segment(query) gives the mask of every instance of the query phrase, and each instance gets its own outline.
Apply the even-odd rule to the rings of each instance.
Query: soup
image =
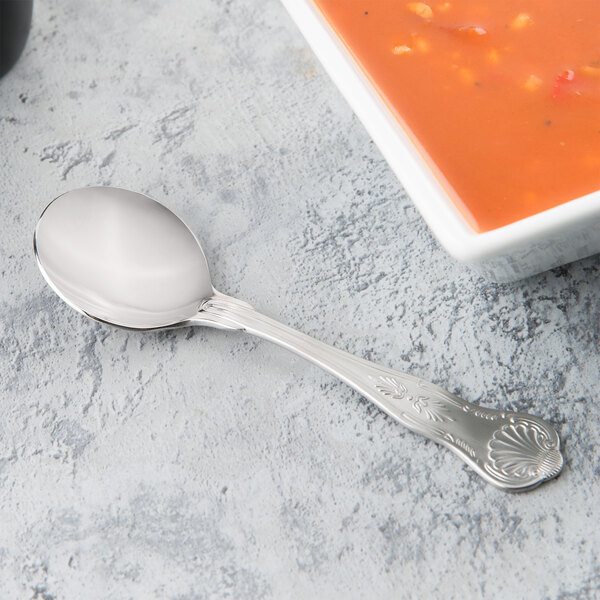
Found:
[[[392,0],[313,0],[429,162],[444,188],[476,232],[490,231],[600,189],[600,0],[570,0],[566,3],[543,0],[459,0],[423,2],[407,2]]]

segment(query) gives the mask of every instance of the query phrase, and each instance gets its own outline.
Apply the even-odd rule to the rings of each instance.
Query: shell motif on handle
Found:
[[[486,470],[494,476],[510,485],[526,485],[528,481],[534,482],[550,479],[558,475],[563,467],[563,457],[559,450],[559,440],[555,432],[545,427],[543,423],[526,417],[518,417],[495,432],[488,445],[488,452],[489,462],[486,466]]]

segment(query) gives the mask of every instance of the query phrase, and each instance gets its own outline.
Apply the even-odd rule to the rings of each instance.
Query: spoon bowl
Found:
[[[142,194],[118,188],[104,187],[90,187],[65,193],[50,203],[40,218],[34,234],[34,247],[39,266],[46,280],[62,299],[74,308],[94,319],[122,327],[144,330],[174,326],[191,318],[197,313],[202,301],[212,296],[213,292],[207,262],[199,242],[183,221],[161,204]]]

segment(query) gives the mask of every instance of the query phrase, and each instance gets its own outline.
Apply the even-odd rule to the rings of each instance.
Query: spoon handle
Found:
[[[522,491],[531,489],[559,474],[563,465],[559,438],[554,428],[540,417],[486,408],[469,403],[431,383],[372,363],[323,343],[263,315],[245,303],[217,292],[204,303],[193,323],[228,329],[243,330],[283,346],[316,364],[341,379],[393,418],[410,429],[450,449],[487,481],[507,491]]]

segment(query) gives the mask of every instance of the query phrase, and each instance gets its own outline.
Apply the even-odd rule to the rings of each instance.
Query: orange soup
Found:
[[[600,189],[600,0],[459,0],[420,2],[389,0],[313,0],[432,165],[440,181],[473,228],[479,232],[492,230]]]

